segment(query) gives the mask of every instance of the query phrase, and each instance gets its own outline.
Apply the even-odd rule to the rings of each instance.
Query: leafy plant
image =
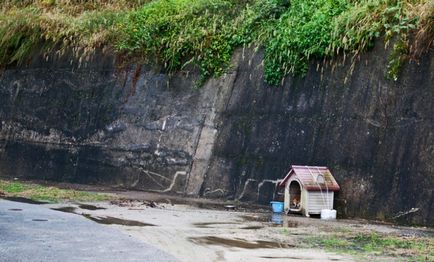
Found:
[[[383,35],[386,47],[392,40],[396,39],[388,65],[387,78],[396,80],[401,66],[408,48],[408,36],[410,32],[416,28],[418,21],[417,17],[409,15],[409,10],[412,8],[411,1],[391,0],[365,0],[358,2],[334,20],[331,43],[327,51],[329,56],[342,53],[351,53],[353,59],[352,70],[357,57],[363,52],[373,47],[375,39]]]
[[[191,63],[199,65],[203,77],[220,75],[228,65],[233,51],[233,46],[230,42],[233,30],[230,23],[237,15],[243,4],[222,0],[215,1],[207,0],[192,1],[182,0],[161,0],[153,2],[130,14],[119,26],[119,32],[123,33],[120,41],[117,45],[118,50],[133,53],[141,53],[144,57],[151,58],[156,62],[162,64],[170,72],[181,68]]]
[[[283,77],[289,73],[298,74],[306,74],[308,67],[308,63],[311,58],[320,57],[324,56],[326,49],[330,44],[330,32],[332,28],[333,17],[338,15],[348,8],[348,3],[344,0],[317,0],[313,1],[293,0],[291,4],[290,8],[280,17],[271,35],[270,39],[266,41],[265,70],[265,77],[268,83],[276,85],[279,84]]]

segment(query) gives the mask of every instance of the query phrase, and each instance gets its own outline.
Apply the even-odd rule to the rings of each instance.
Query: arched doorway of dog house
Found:
[[[290,201],[289,206],[292,211],[299,211],[301,208],[301,187],[299,182],[295,180],[294,180],[290,182],[289,189]]]

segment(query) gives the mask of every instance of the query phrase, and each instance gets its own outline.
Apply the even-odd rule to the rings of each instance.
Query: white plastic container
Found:
[[[321,219],[326,220],[332,220],[336,219],[337,213],[337,211],[333,209],[332,210],[328,209],[322,209],[321,212]]]

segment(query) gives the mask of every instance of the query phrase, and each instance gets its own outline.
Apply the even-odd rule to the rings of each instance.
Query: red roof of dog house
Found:
[[[340,189],[338,184],[327,167],[321,166],[304,166],[292,165],[291,169],[281,182],[280,180],[279,186],[284,186],[291,176],[296,175],[299,179],[302,184],[302,186],[306,188],[306,190],[313,191],[327,190],[332,191],[339,191]],[[319,175],[322,175],[324,179],[317,180]]]

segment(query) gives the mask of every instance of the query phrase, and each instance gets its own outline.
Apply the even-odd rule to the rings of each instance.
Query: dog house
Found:
[[[278,185],[285,188],[284,193],[284,209],[286,213],[301,213],[306,216],[309,216],[313,214],[321,214],[321,209],[333,209],[334,193],[340,190],[340,188],[338,184],[327,167],[313,166],[302,166],[292,165],[288,174],[280,181]]]

